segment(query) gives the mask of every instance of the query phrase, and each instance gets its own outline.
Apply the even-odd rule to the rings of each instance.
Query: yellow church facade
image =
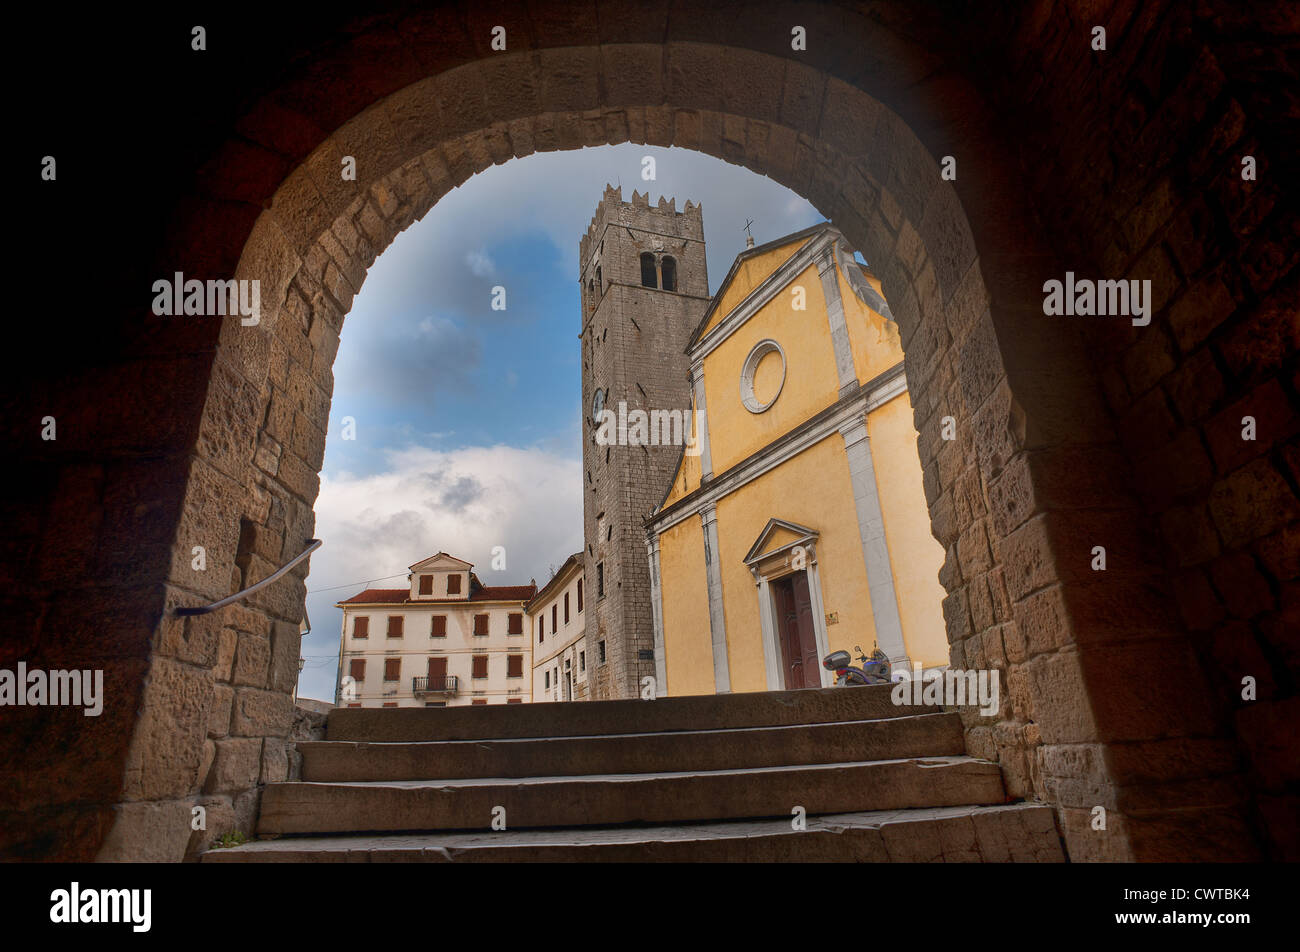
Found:
[[[820,662],[831,650],[880,647],[896,666],[941,667],[949,662],[938,575],[945,553],[930,531],[899,337],[876,278],[855,260],[842,235],[828,222],[747,251],[737,258],[688,344],[697,441],[685,449],[665,498],[646,522],[658,693],[672,696],[828,686],[834,677]]]

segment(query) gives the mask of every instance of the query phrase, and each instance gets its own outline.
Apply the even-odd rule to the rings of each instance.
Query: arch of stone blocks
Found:
[[[126,470],[65,467],[56,485],[61,496],[109,499],[138,518],[101,528],[119,555],[135,551],[133,588],[101,618],[53,614],[31,652],[50,661],[71,654],[75,633],[101,623],[120,633],[101,660],[125,689],[69,753],[94,765],[81,781],[32,763],[27,807],[43,782],[54,793],[25,849],[65,857],[182,859],[231,826],[252,827],[260,785],[288,776],[303,570],[215,617],[176,619],[173,607],[221,598],[293,557],[311,535],[340,328],[375,256],[449,190],[488,166],[536,152],[628,141],[696,149],[766,174],[812,201],[873,264],[900,326],[934,534],[948,551],[941,577],[952,664],[1002,670],[1003,709],[993,718],[964,714],[969,752],[1001,762],[1011,794],[1052,802],[1072,859],[1247,858],[1294,835],[1277,826],[1295,791],[1259,751],[1271,724],[1295,706],[1285,647],[1268,642],[1294,603],[1295,441],[1291,431],[1250,459],[1208,460],[1209,474],[1181,473],[1180,441],[1201,447],[1218,410],[1254,395],[1272,420],[1296,395],[1285,377],[1283,295],[1294,291],[1293,217],[1282,215],[1273,185],[1249,197],[1231,178],[1236,151],[1248,145],[1269,168],[1268,126],[1253,124],[1185,13],[1158,5],[1117,4],[1108,15],[1117,65],[1098,77],[1085,52],[1087,25],[1073,17],[1022,17],[1013,42],[970,24],[1005,73],[991,75],[889,3],[870,16],[824,7],[799,13],[814,43],[805,54],[789,50],[786,8],[756,2],[686,18],[632,4],[554,3],[545,14],[508,22],[509,52],[488,49],[489,28],[506,14],[420,12],[362,24],[251,105],[198,176],[198,194],[176,209],[161,272],[260,280],[261,325],[205,322],[200,337],[145,317],[152,353],[174,374],[174,421],[153,438],[170,452]],[[1067,271],[1155,280],[1157,310],[1151,327],[1091,326],[1043,317],[1042,282]],[[1275,603],[1204,637],[1197,626],[1225,600],[1216,572],[1249,576],[1241,557],[1265,577]],[[1230,703],[1239,658],[1224,662],[1222,635],[1267,679],[1265,704],[1244,714]],[[1187,236],[1217,216],[1230,216],[1229,240],[1190,248]],[[1161,128],[1154,113],[1194,102],[1187,129]],[[49,719],[21,736],[58,743],[70,725]],[[1043,63],[1064,55],[1072,82],[1048,84]],[[209,833],[190,833],[193,805],[209,809]],[[937,157],[957,156],[958,180],[942,181]],[[1088,140],[1112,120],[1124,144]],[[1089,568],[1097,544],[1109,552],[1104,578]],[[207,572],[191,569],[192,544],[207,548]],[[1259,532],[1251,521],[1264,500],[1276,510]],[[1203,374],[1215,374],[1220,395],[1197,394]],[[357,158],[356,182],[338,174],[347,155]],[[1106,831],[1091,828],[1096,805],[1109,811]],[[944,416],[955,418],[957,439],[939,438]],[[1189,563],[1187,538],[1213,552]],[[1116,150],[1155,157],[1124,165]],[[1167,153],[1184,133],[1180,166]]]

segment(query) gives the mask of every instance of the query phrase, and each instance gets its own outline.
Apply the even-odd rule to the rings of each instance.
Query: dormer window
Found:
[[[472,564],[442,551],[410,566],[408,578],[409,600],[427,604],[450,600],[464,600],[477,589],[478,581],[472,573]]]

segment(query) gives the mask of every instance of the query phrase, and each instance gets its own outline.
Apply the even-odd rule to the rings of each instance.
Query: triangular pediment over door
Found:
[[[776,559],[788,557],[796,547],[815,543],[818,537],[818,531],[791,521],[775,518],[770,519],[753,543],[744,559],[745,563],[751,567]]]

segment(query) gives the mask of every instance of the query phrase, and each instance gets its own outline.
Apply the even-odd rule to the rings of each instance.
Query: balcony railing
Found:
[[[436,693],[455,694],[458,688],[458,681],[457,676],[430,677],[413,677],[413,694],[431,694]]]

